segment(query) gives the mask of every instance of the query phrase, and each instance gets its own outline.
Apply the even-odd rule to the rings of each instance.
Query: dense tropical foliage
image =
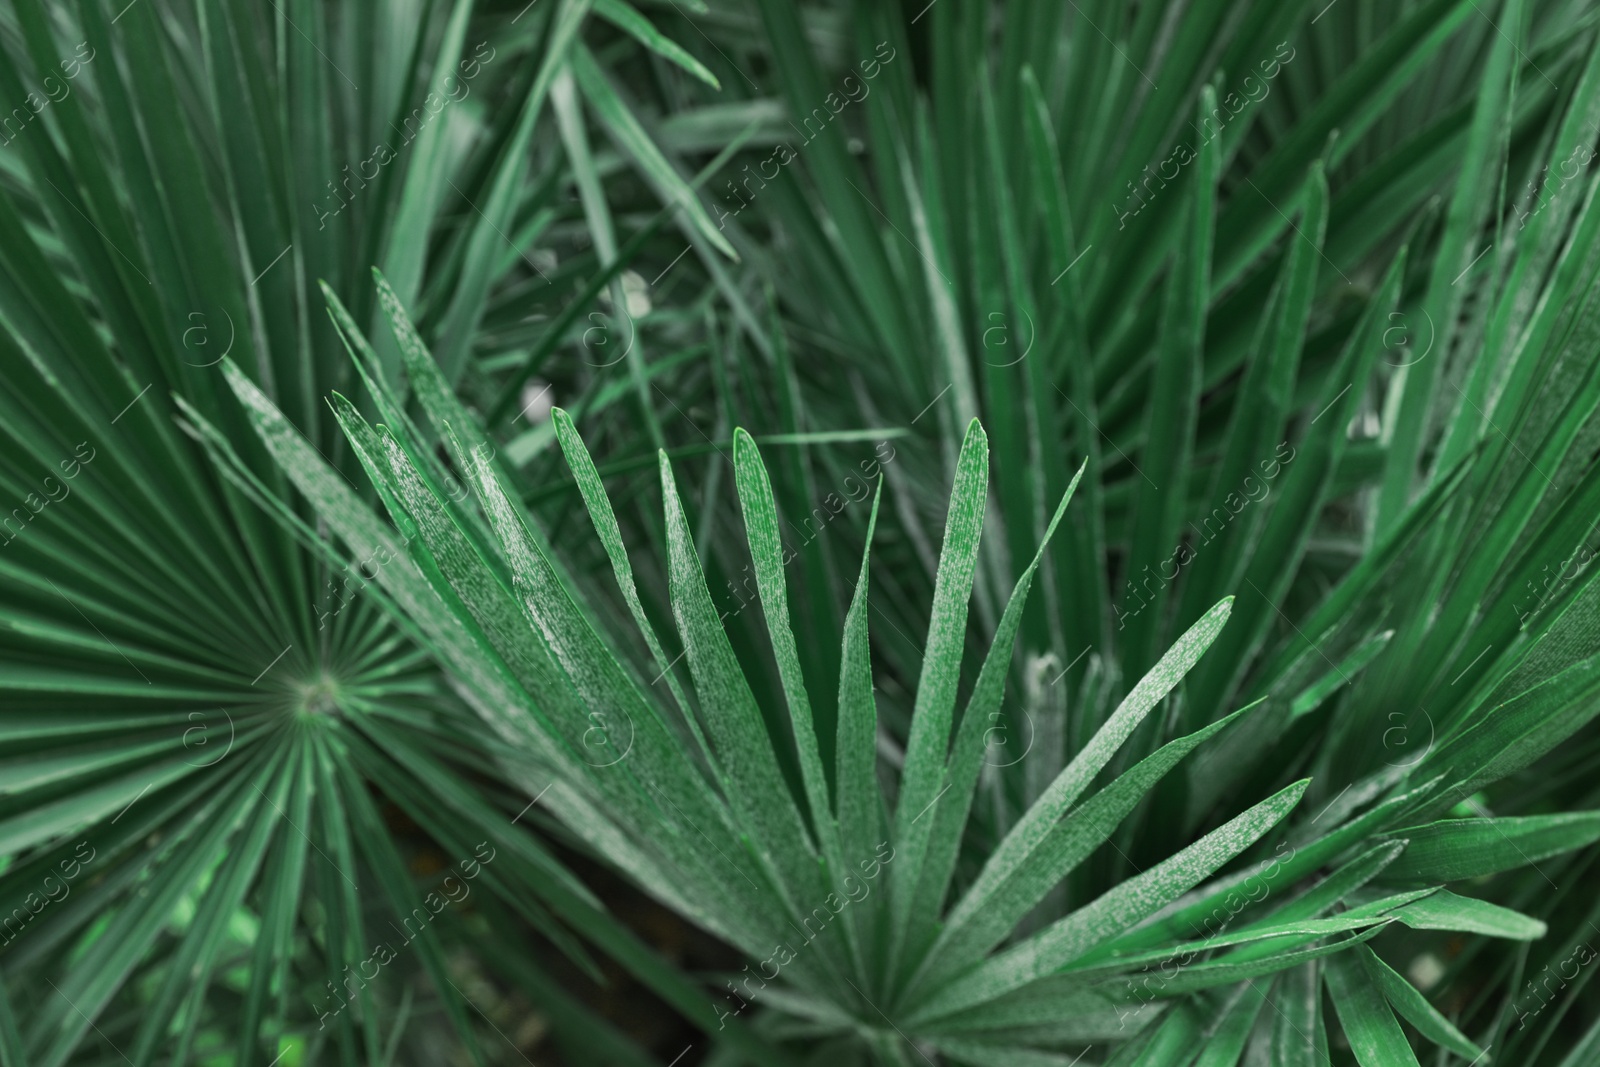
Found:
[[[0,18],[0,882],[0,1063],[1145,1064],[1589,1064],[1600,1052],[1593,971],[1600,847],[1600,591],[1589,568],[1600,510],[1599,8],[1580,0],[796,3],[790,0],[272,3],[10,1]]]

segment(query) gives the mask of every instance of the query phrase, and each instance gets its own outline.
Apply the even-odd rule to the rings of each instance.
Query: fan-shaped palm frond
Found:
[[[275,508],[286,482],[235,409],[221,367],[242,366],[341,475],[358,473],[322,399],[356,380],[315,282],[349,293],[356,315],[373,315],[368,265],[378,261],[440,329],[439,356],[459,371],[480,335],[493,291],[541,281],[534,245],[561,212],[557,194],[573,173],[561,152],[531,152],[533,128],[563,84],[590,5],[575,2],[475,15],[472,4],[311,5],[45,4],[21,0],[0,16],[0,94],[9,103],[0,158],[0,486],[7,511],[0,538],[0,735],[5,744],[0,803],[0,951],[18,1025],[0,1044],[11,1067],[107,1056],[141,1064],[229,1054],[236,1063],[427,1060],[403,1038],[421,1008],[441,1017],[480,1062],[478,1011],[463,992],[484,962],[448,959],[497,896],[499,921],[535,931],[598,980],[584,934],[671,1001],[693,988],[621,927],[535,836],[492,735],[449,690],[434,648],[373,584],[386,558],[335,552],[311,515]],[[562,1040],[639,1063],[644,1054],[525,967],[520,982],[535,1002],[561,1005],[552,1025]],[[609,0],[595,10],[649,49],[678,54],[630,6]],[[374,371],[397,380],[398,351],[385,344]]]

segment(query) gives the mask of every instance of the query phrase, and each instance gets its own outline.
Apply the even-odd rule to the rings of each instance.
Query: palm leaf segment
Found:
[[[824,764],[788,613],[780,526],[766,468],[750,435],[736,433],[732,462],[768,634],[788,708],[773,730],[744,676],[712,603],[669,464],[661,457],[668,576],[677,639],[662,634],[642,606],[614,513],[585,445],[565,412],[556,413],[556,433],[651,662],[633,663],[586,613],[535,522],[503,489],[492,450],[450,392],[386,283],[378,282],[416,393],[451,457],[446,469],[368,377],[392,423],[374,427],[344,398],[334,398],[340,423],[391,512],[392,529],[359,507],[242,374],[228,376],[281,465],[347,543],[403,542],[406,564],[384,569],[378,580],[453,667],[465,695],[517,756],[506,768],[577,836],[660,900],[756,961],[727,983],[715,1030],[770,1011],[864,1041],[888,1062],[903,1062],[908,1042],[975,1063],[1001,1048],[1059,1050],[1118,1038],[1130,1016],[1143,1026],[1150,1002],[1184,999],[1139,1041],[1169,1043],[1217,1021],[1219,1049],[1247,1037],[1263,1000],[1247,993],[1256,977],[1318,975],[1315,961],[1361,944],[1392,921],[1433,928],[1465,922],[1465,908],[1437,905],[1437,882],[1454,877],[1391,836],[1437,795],[1438,779],[1408,791],[1394,774],[1369,784],[1334,816],[1284,825],[1307,785],[1299,781],[1267,797],[1146,870],[1086,900],[1048,898],[1183,757],[1251,712],[1247,707],[1164,744],[1119,774],[1102,775],[1128,739],[1181,682],[1226,625],[1232,600],[1219,602],[1170,647],[967,879],[953,879],[982,767],[985,728],[1001,698],[1015,636],[1044,545],[1016,584],[960,717],[955,714],[961,653],[987,494],[987,441],[973,422],[958,456],[920,682],[893,811],[884,809],[872,754],[877,727],[868,645],[868,565],[864,556],[840,651],[837,762]],[[1384,966],[1366,951],[1327,970],[1327,980],[1352,1032],[1369,1022],[1384,1039],[1395,1025],[1385,1001],[1372,1002],[1358,969]],[[1392,998],[1461,1048],[1472,1046],[1392,974]],[[336,317],[360,363],[373,353],[330,294]],[[443,489],[455,471],[475,491],[477,510]],[[1531,937],[1540,924],[1501,922],[1505,936]],[[1047,528],[1047,541],[1071,501],[1070,489]],[[792,782],[779,760],[785,748],[796,756]],[[1221,1002],[1194,995],[1236,989]]]

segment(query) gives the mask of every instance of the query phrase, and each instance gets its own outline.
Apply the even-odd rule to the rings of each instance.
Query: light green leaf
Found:
[[[1303,779],[1245,812],[1153,868],[1121,884],[1027,940],[981,964],[933,996],[917,1013],[917,1019],[934,1018],[994,999],[1065,966],[1181,895],[1266,833],[1295,807],[1310,781]]]
[[[1370,980],[1360,958],[1351,952],[1328,958],[1324,965],[1326,982],[1342,1025],[1358,1062],[1364,1067],[1420,1067],[1410,1045],[1386,1003],[1380,986]]]
[[[1527,865],[1536,865],[1538,860],[1600,841],[1600,812],[1579,812],[1553,815],[1503,818],[1453,819],[1392,831],[1393,836],[1410,840],[1405,853],[1385,872],[1388,878],[1446,881],[1474,878]]]

